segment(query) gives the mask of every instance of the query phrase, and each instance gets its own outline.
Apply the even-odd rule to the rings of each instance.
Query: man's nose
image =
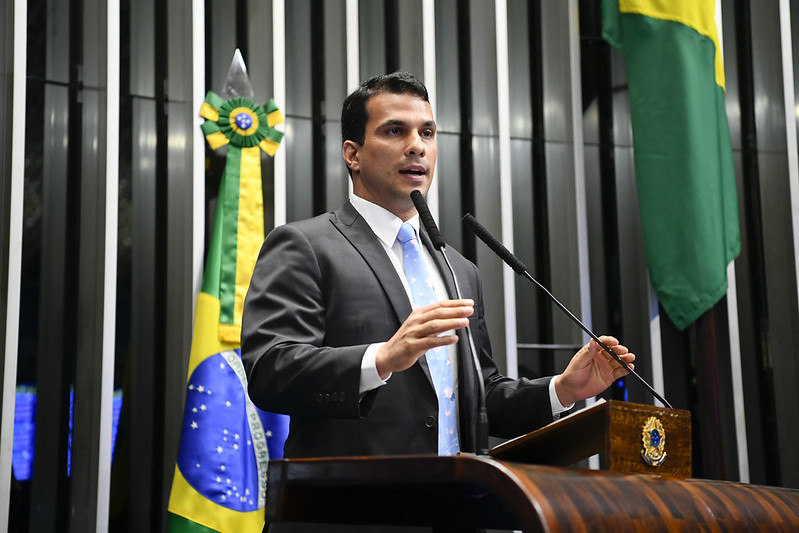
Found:
[[[406,151],[408,155],[424,156],[426,147],[423,140],[421,136],[418,132],[412,132],[409,137],[408,147]]]

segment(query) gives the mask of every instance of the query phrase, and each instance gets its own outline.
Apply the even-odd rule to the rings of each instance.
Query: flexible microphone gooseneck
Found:
[[[478,415],[476,453],[482,455],[488,455],[488,419],[486,406],[485,391],[482,370],[469,324],[465,329],[479,385],[478,396]],[[419,190],[413,190],[410,195],[420,217],[421,222],[425,228],[433,244],[434,248],[440,251],[447,265],[452,277],[458,299],[463,299],[457,278],[445,251],[445,242],[431,214],[424,198]]]
[[[466,226],[518,274],[530,280],[536,285],[564,312],[586,333],[593,339],[616,361],[624,367],[642,384],[665,406],[671,409],[673,407],[626,363],[625,363],[611,350],[571,312],[541,284],[529,274],[527,267],[468,212],[462,219]]]

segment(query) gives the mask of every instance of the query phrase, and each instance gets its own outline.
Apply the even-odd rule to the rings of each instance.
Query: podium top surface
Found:
[[[467,454],[452,457],[420,456],[273,460],[269,465],[267,497],[267,522],[305,522],[351,524],[383,524],[471,528],[519,529],[526,531],[576,531],[594,523],[596,530],[757,530],[763,527],[786,530],[799,530],[799,490],[739,484],[730,482],[689,479],[522,464]]]

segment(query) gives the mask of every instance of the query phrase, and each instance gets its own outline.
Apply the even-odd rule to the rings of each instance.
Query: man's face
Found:
[[[436,129],[430,105],[424,99],[408,94],[385,93],[379,93],[368,100],[366,106],[368,118],[365,127],[364,143],[360,145],[351,141],[346,141],[343,146],[343,156],[352,173],[354,193],[359,196],[383,207],[405,221],[416,213],[410,197],[410,192],[418,188],[425,196],[432,182],[437,151],[435,135]]]

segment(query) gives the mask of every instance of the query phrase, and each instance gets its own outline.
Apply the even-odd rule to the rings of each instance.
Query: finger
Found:
[[[631,359],[626,358],[622,356],[621,360],[623,364],[613,361],[609,362],[612,371],[615,377],[616,375],[623,376],[629,374],[632,369],[633,371],[635,367]]]
[[[419,320],[426,321],[438,319],[463,318],[473,315],[475,309],[471,306],[466,305],[462,306],[430,306],[415,310]]]
[[[461,321],[465,320],[466,322],[451,327],[464,327],[468,322],[468,317],[473,314],[473,307],[445,307],[433,308],[427,307],[418,309],[413,311],[406,320],[407,325],[412,325],[417,324],[422,325],[431,323],[442,320],[456,320]]]
[[[617,369],[625,366],[627,362],[625,359],[627,358],[627,354],[617,355],[612,356],[606,351],[602,350],[596,356],[600,359],[595,359],[596,361],[600,361],[600,364],[607,364],[611,371],[611,372],[615,372]],[[611,353],[615,350],[614,349],[610,349]]]
[[[603,336],[599,336],[599,340],[606,346],[610,348],[610,347],[614,347],[620,344],[620,343],[615,337],[606,335],[601,335]]]
[[[599,350],[607,356],[612,358],[612,355],[619,356],[619,357],[628,353],[629,353],[629,349],[627,347],[620,344],[610,346],[606,345],[609,350],[605,350],[600,347]]]
[[[416,347],[424,353],[433,348],[446,346],[457,343],[458,339],[457,335],[441,335],[439,336],[431,336],[418,339]]]
[[[465,306],[474,307],[474,300],[470,299],[455,299],[453,300],[444,300],[437,302],[443,306],[454,306],[456,307]]]
[[[407,340],[406,344],[407,350],[401,357],[404,359],[408,359],[413,362],[430,350],[436,348],[448,346],[458,342],[458,337],[455,335],[443,335],[441,336],[436,336]]]
[[[631,353],[623,353],[621,354],[617,354],[616,357],[625,364],[635,360],[635,355]],[[606,354],[605,354],[608,358],[608,359],[614,361],[618,361],[614,358],[612,358]]]
[[[614,374],[618,372],[621,376],[629,374],[631,372],[628,370],[633,370],[635,369],[635,365],[631,363],[627,363],[629,364],[626,366],[617,365],[613,370]]]
[[[456,343],[458,339],[456,335],[448,335],[416,338],[406,335],[395,335],[381,347],[376,355],[376,365],[380,376],[384,377],[393,372],[405,370],[411,366],[430,349],[441,347]]]
[[[409,333],[419,338],[435,336],[438,336],[448,331],[459,329],[468,326],[468,318],[453,318],[449,319],[436,319],[427,321],[419,324],[415,327],[410,328]]]
[[[467,306],[463,306],[461,307],[446,307],[427,310],[420,313],[421,317],[427,320],[461,318],[467,318],[473,314],[473,307]]]
[[[458,299],[454,300],[443,300],[426,305],[417,309],[422,310],[432,310],[442,308],[463,308],[467,307],[472,308],[474,307],[474,301],[470,299]]]

